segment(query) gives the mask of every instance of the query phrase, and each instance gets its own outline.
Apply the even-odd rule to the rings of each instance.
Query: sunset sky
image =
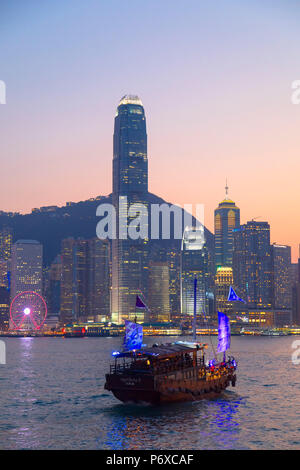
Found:
[[[144,104],[147,122],[149,170],[149,190],[174,204],[203,203],[205,207],[205,224],[213,231],[213,210],[224,197],[225,178],[228,178],[230,196],[240,208],[242,224],[256,216],[271,223],[271,242],[292,245],[295,262],[300,240],[300,105],[291,104],[292,82],[300,79],[300,4],[298,0],[220,0],[216,1],[140,0],[2,0],[0,6],[0,79],[5,81],[7,89],[7,105],[0,105],[0,146],[1,166],[0,209],[25,213],[36,207],[47,205],[64,205],[66,201],[77,201],[110,193],[112,188],[112,138],[115,109],[121,97],[128,93],[139,95]]]

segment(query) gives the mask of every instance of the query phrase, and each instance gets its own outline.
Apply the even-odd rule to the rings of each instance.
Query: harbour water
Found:
[[[235,388],[230,388],[216,400],[167,405],[160,407],[129,405],[122,404],[104,389],[105,374],[111,360],[111,351],[120,348],[121,338],[6,338],[7,365],[0,365],[0,449],[7,449],[165,449],[300,449],[300,365],[293,365],[291,358],[293,341],[300,338],[290,337],[233,337],[231,352],[238,360],[237,384]],[[170,342],[170,338],[147,337],[145,342]]]

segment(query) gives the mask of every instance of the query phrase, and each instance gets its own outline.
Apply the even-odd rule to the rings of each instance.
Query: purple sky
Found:
[[[225,178],[228,177],[230,195],[240,208],[242,223],[254,217],[270,221],[272,242],[291,244],[295,260],[300,239],[299,192],[300,158],[300,106],[291,104],[291,83],[300,78],[300,6],[298,1],[219,0],[215,2],[164,0],[139,1],[135,0],[75,0],[29,1],[2,0],[0,7],[0,79],[7,83],[7,105],[0,105],[0,146],[1,164],[0,209],[27,212],[36,207],[86,199],[111,192],[113,118],[119,99],[126,93],[139,94],[144,104],[147,118],[149,171],[149,190],[174,203],[205,203],[205,224],[213,230],[213,211],[224,195]]]

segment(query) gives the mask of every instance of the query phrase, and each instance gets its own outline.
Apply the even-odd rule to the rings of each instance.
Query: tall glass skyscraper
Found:
[[[270,225],[266,222],[260,222],[252,220],[243,225],[234,232],[233,279],[237,294],[246,301],[246,305],[241,303],[236,302],[234,307],[244,309],[247,307],[249,314],[249,322],[256,324],[266,325],[273,322],[273,284],[272,261],[270,239]]]
[[[169,283],[169,268],[168,263],[164,262],[155,262],[151,261],[149,267],[149,294],[150,322],[170,322],[170,306]]]
[[[12,275],[11,298],[12,300],[16,295],[26,291],[33,291],[41,295],[42,293],[42,279],[43,271],[42,267],[43,263],[43,247],[37,240],[18,240],[12,247]]]
[[[273,300],[274,312],[274,321],[276,326],[290,325],[292,321],[292,290],[291,267],[291,247],[286,245],[279,245],[274,243],[271,247],[273,269],[272,267],[273,275],[273,282],[274,296]]]
[[[208,257],[208,252],[205,244],[204,231],[204,227],[200,228],[186,227],[183,235],[181,255],[181,270],[180,274],[181,280],[181,313],[186,314],[193,315],[194,309],[194,279],[197,278],[196,313],[199,314],[207,314],[207,297],[209,280]]]
[[[12,229],[8,227],[4,227],[0,232],[0,259],[3,260],[9,260],[11,256],[12,242]]]
[[[13,244],[12,249],[11,290],[11,295],[10,300],[12,302],[16,295],[26,292],[32,291],[42,296],[43,266],[43,247],[37,240],[19,240]],[[29,317],[25,318],[22,327],[32,329],[32,323]],[[32,296],[30,294],[25,295],[26,301],[31,302]],[[10,327],[14,329],[14,325],[10,321]]]
[[[226,192],[225,199],[221,202],[216,210],[214,219],[215,223],[215,261],[216,269],[219,267],[232,267],[233,251],[233,231],[240,227],[240,210],[231,199],[228,198],[228,187],[226,182]]]
[[[108,241],[95,238],[89,240],[69,238],[62,240],[61,251],[61,297],[60,320],[64,324],[76,321],[86,321],[89,319],[98,321],[102,321],[102,318],[108,319],[110,307],[110,246]]]
[[[228,315],[231,322],[235,321],[233,314],[233,303],[228,301],[228,295],[230,286],[233,286],[233,272],[232,268],[228,267],[218,267],[215,278],[215,300],[216,312],[222,312]]]
[[[148,190],[148,170],[146,120],[143,105],[138,96],[126,95],[121,99],[115,116],[113,146],[113,193],[112,197],[117,216],[116,231],[117,238],[112,240],[112,322],[121,323],[126,319],[135,317],[135,303],[136,297],[140,289],[147,297],[148,273],[147,261],[148,245],[148,238],[135,240],[120,237],[120,230],[126,233],[128,226],[135,219],[136,215],[127,216],[127,210],[131,204],[144,204],[147,208]]]

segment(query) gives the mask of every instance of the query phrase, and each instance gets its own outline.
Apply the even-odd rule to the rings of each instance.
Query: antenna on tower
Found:
[[[227,182],[227,178],[226,176],[226,180],[225,193],[225,199],[228,199],[228,188],[229,190]]]

